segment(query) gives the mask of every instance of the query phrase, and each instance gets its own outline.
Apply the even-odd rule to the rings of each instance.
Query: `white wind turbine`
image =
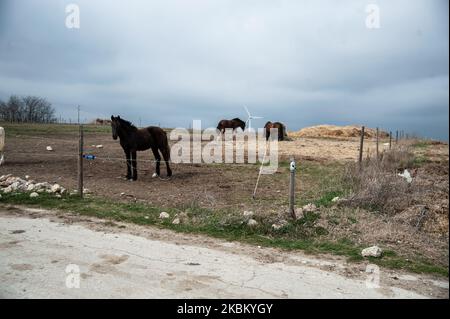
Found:
[[[256,116],[252,116],[249,111],[247,107],[244,104],[245,111],[247,112],[248,118],[246,122],[246,128],[250,131],[252,129],[251,124],[251,120],[254,119],[261,119],[264,117]]]

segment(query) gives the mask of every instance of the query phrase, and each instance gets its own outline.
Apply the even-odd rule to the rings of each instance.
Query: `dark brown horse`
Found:
[[[115,117],[111,115],[112,136],[115,141],[119,137],[121,145],[125,153],[127,162],[127,173],[126,178],[130,180],[137,180],[137,151],[143,151],[149,149],[151,149],[156,160],[156,175],[160,176],[160,165],[161,157],[158,151],[160,151],[166,164],[167,172],[168,177],[172,176],[172,172],[169,165],[170,155],[170,149],[167,137],[166,132],[160,128],[151,126],[146,128],[139,129],[130,122],[120,118],[120,116]]]
[[[270,136],[270,131],[273,127],[273,129],[278,129],[278,141],[282,141],[285,139],[286,133],[285,125],[283,123],[279,122],[275,122],[273,123],[269,121],[264,126],[266,134],[266,140],[269,140]]]
[[[237,128],[241,128],[244,132],[245,128],[245,122],[239,119],[239,118],[235,118],[231,120],[221,120],[218,124],[217,129],[223,134],[224,134],[226,129],[230,128],[234,130],[233,131],[237,129]]]

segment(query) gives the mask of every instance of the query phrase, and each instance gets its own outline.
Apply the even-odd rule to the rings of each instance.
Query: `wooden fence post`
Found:
[[[83,198],[83,127],[81,124],[79,127],[79,149],[78,168],[78,191],[80,198]]]
[[[392,131],[390,131],[389,136],[389,149],[393,148],[392,147]]]
[[[363,126],[362,125],[361,132],[360,146],[359,153],[359,162],[360,170],[362,167],[363,153],[364,139],[364,135],[365,127]]]
[[[376,158],[378,162],[379,159],[379,129],[377,126],[376,131]]]
[[[291,158],[290,167],[290,187],[289,206],[289,212],[291,216],[295,221],[296,219],[295,206],[295,183],[296,167],[296,163],[294,158]]]

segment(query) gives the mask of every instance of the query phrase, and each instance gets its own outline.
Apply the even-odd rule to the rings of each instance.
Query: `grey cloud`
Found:
[[[63,117],[75,117],[75,105],[81,104],[87,118],[120,114],[136,122],[141,119],[143,123],[170,126],[188,126],[193,119],[203,119],[205,126],[214,126],[218,119],[237,116],[246,117],[242,105],[246,105],[255,113],[269,119],[285,121],[290,129],[298,129],[304,126],[325,123],[347,124],[356,123],[410,131],[426,136],[448,139],[448,1],[428,1],[376,1],[381,10],[381,29],[370,30],[365,27],[365,2],[354,0],[339,2],[326,0],[312,1],[213,1],[187,0],[114,2],[110,1],[71,1],[79,4],[81,11],[81,28],[77,30],[66,29],[64,7],[69,1],[8,1],[0,4],[0,98],[6,99],[11,93],[47,96]]]

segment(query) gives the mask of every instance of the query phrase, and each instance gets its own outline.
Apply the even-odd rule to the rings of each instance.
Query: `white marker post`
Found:
[[[296,163],[294,158],[291,158],[290,167],[290,187],[289,206],[289,212],[291,216],[295,221],[296,219],[295,206],[295,183],[296,167]]]

